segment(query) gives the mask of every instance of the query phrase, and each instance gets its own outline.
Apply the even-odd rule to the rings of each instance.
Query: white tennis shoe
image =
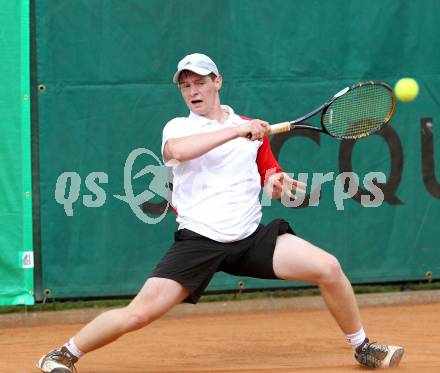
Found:
[[[375,342],[369,342],[368,338],[366,338],[362,345],[357,348],[355,352],[355,357],[358,362],[362,365],[372,369],[377,368],[388,368],[397,367],[404,353],[404,349],[399,346],[385,345],[379,344]]]
[[[71,354],[67,348],[63,346],[61,349],[56,349],[52,350],[42,357],[41,357],[36,366],[44,373],[73,373],[77,371],[74,365],[78,360],[78,358]]]

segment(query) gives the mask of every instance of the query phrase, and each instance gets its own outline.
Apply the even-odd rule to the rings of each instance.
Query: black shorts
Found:
[[[265,279],[277,279],[273,269],[273,255],[277,238],[280,234],[289,233],[294,234],[288,223],[280,218],[265,226],[260,224],[256,231],[250,236],[242,240],[229,243],[223,243],[212,240],[187,229],[175,231],[175,242],[158,264],[151,277],[156,277],[172,279],[180,284],[190,292],[189,297],[184,302],[197,303],[200,297],[216,272],[221,271],[238,276],[244,276]]]

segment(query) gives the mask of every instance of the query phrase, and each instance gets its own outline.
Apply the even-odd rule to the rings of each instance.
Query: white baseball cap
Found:
[[[198,53],[194,53],[186,56],[178,63],[177,70],[173,77],[173,82],[178,83],[180,73],[184,70],[188,70],[193,72],[197,74],[205,76],[214,73],[217,77],[219,74],[216,64],[207,56],[203,54]]]

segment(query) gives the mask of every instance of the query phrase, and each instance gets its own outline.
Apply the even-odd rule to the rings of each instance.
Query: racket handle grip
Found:
[[[291,123],[289,122],[283,122],[281,123],[270,125],[269,134],[271,135],[278,134],[280,133],[289,131],[291,128]],[[247,136],[248,140],[252,138],[252,133],[248,133]]]
[[[290,122],[281,122],[283,123],[274,124],[270,126],[270,134],[274,135],[277,134],[289,131],[291,129],[291,125]]]

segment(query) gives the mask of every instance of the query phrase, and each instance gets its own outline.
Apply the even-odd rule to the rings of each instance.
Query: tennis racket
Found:
[[[385,83],[379,82],[363,82],[343,89],[322,105],[309,113],[292,121],[270,125],[270,134],[277,134],[289,131],[293,129],[307,129],[322,132],[338,139],[358,139],[372,134],[380,130],[389,122],[395,111],[395,96],[390,86]],[[318,114],[321,113],[321,127],[314,126],[300,123]],[[252,138],[252,134],[248,133],[248,138]]]

